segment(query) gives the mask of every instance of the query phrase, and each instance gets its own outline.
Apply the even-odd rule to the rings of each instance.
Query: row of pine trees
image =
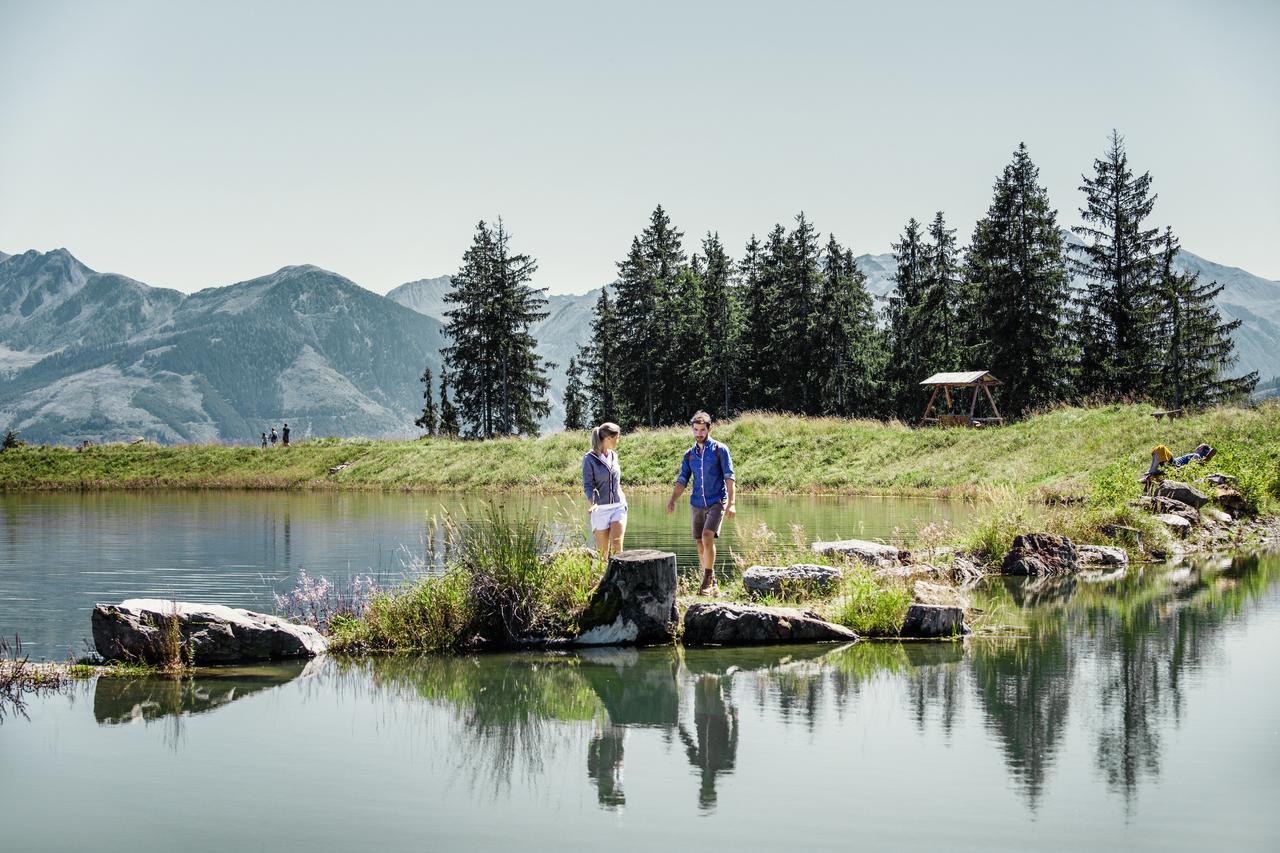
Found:
[[[1232,378],[1234,322],[1223,322],[1213,302],[1222,287],[1176,269],[1178,242],[1172,231],[1149,224],[1155,200],[1150,174],[1134,175],[1119,134],[1113,132],[1108,149],[1082,181],[1081,225],[1068,243],[1024,144],[995,181],[991,204],[963,250],[941,211],[926,225],[912,218],[892,247],[897,266],[894,289],[879,313],[851,250],[800,213],[789,230],[778,224],[761,239],[751,236],[738,259],[730,256],[716,233],[708,233],[691,256],[684,251],[684,236],[659,205],[618,265],[618,278],[595,303],[591,337],[567,366],[564,425],[571,430],[610,419],[627,428],[681,423],[697,408],[725,417],[748,409],[871,418],[918,418],[923,404],[919,381],[939,371],[987,369],[1004,383],[998,392],[1002,413],[1015,416],[1058,402],[1086,399],[1146,398],[1178,409],[1248,396],[1258,374]],[[547,365],[536,355],[529,327],[545,316],[546,292],[530,285],[536,262],[511,252],[505,228],[481,223],[448,295],[446,370],[453,380],[457,408],[449,425],[440,416],[439,431],[484,436],[533,433],[546,411]],[[436,420],[428,371],[422,427],[433,433]],[[442,386],[441,413],[449,400]]]

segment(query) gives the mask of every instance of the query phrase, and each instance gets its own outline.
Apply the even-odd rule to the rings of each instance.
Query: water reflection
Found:
[[[777,726],[812,732],[815,740],[837,739],[857,711],[886,690],[919,742],[950,741],[966,730],[965,744],[982,750],[982,731],[1003,760],[1009,782],[1033,812],[1040,807],[1067,744],[1084,736],[1098,781],[1129,804],[1143,785],[1160,776],[1163,745],[1187,715],[1188,686],[1205,667],[1218,661],[1227,626],[1280,579],[1280,558],[1242,557],[1169,569],[1145,567],[1100,582],[1044,583],[1001,580],[983,591],[982,606],[1023,619],[1026,631],[1016,637],[938,644],[859,643],[854,645],[713,649],[593,650],[588,652],[490,655],[467,657],[415,656],[325,663],[315,700],[332,702],[336,692],[423,712],[450,725],[445,753],[501,794],[523,772],[535,784],[563,752],[578,779],[587,781],[601,809],[621,810],[631,802],[625,771],[637,748],[647,761],[655,748],[688,770],[688,795],[705,814],[724,806],[725,778],[768,772],[742,758],[741,743],[777,736]],[[98,681],[94,717],[107,724],[205,712],[298,676],[302,668],[266,667],[223,677],[174,683]]]

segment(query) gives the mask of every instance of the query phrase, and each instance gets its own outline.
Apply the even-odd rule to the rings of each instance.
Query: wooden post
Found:
[[[982,388],[990,404],[994,417],[999,418],[1001,417],[996,406],[993,396],[990,391],[988,383],[983,383]]]
[[[970,412],[969,413],[969,421],[971,425],[976,412],[976,406],[979,390],[979,385],[975,383],[973,390]]]
[[[952,406],[952,401],[949,392],[950,385],[944,385],[942,386],[945,397],[947,408],[948,413],[950,413]]]
[[[921,419],[921,424],[923,424],[928,417],[929,413],[931,410],[938,392],[938,386],[934,386],[932,394],[927,404]]]

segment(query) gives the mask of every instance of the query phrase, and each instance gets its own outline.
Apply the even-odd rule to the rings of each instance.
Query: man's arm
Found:
[[[666,510],[668,514],[674,512],[675,502],[683,492],[692,474],[687,452],[682,458],[675,485],[671,496],[668,502]]]
[[[727,517],[732,517],[736,514],[735,497],[735,481],[732,479],[726,479],[725,484],[727,497],[727,501],[725,509],[725,513]]]
[[[667,504],[666,510],[668,514],[672,513],[674,510],[676,502],[685,489],[685,485],[679,482],[677,482],[674,487],[672,494]]]

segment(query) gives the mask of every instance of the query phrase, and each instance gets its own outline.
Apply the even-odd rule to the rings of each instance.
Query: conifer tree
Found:
[[[1004,414],[1019,415],[1030,408],[1065,399],[1071,390],[1071,377],[1077,359],[1068,326],[1071,296],[1063,239],[1045,189],[1038,184],[1038,169],[1030,159],[1025,144],[1021,144],[994,184],[992,201],[985,217],[976,224],[966,260],[966,293],[964,317],[969,347],[964,355],[974,369],[987,369],[1002,381],[999,403]]]
[[[575,357],[570,357],[567,369],[567,382],[563,397],[564,415],[564,428],[571,431],[582,430],[586,428],[587,401],[585,396],[580,367]]]
[[[437,410],[433,399],[432,380],[432,375],[428,365],[420,379],[424,386],[423,395],[424,400],[422,412],[419,417],[415,419],[414,424],[425,431],[427,435],[435,435],[437,427]]]
[[[1239,319],[1224,323],[1214,301],[1224,288],[1216,282],[1200,285],[1197,274],[1178,270],[1174,265],[1179,245],[1170,228],[1165,228],[1160,268],[1160,308],[1158,332],[1165,357],[1161,366],[1160,388],[1167,404],[1173,408],[1207,405],[1250,396],[1260,377],[1256,371],[1237,378],[1228,378],[1224,375],[1237,360],[1231,335],[1242,323]]]
[[[617,396],[617,362],[620,344],[617,318],[606,286],[602,290],[593,310],[592,335],[590,341],[578,349],[577,361],[585,373],[584,383],[593,423],[615,422],[619,420]]]
[[[961,332],[959,325],[959,301],[961,285],[959,256],[954,229],[947,229],[943,211],[938,211],[928,229],[929,243],[926,247],[922,272],[920,303],[917,309],[916,327],[918,331],[922,365],[928,372],[951,371],[960,368]]]
[[[924,275],[927,250],[923,242],[920,223],[913,217],[908,222],[900,240],[892,244],[897,267],[894,290],[890,294],[886,311],[888,324],[889,360],[886,372],[892,414],[902,418],[912,418],[921,402],[918,383],[933,373],[923,361],[918,323],[924,290]]]
[[[780,386],[779,405],[786,411],[809,413],[816,411],[812,389],[816,379],[811,373],[809,359],[795,358],[793,354],[808,352],[812,346],[817,298],[821,285],[820,237],[812,224],[802,212],[796,216],[796,226],[787,238],[787,253],[782,259],[776,337],[781,351],[792,353],[793,357],[779,360]]]
[[[702,397],[709,405],[712,400],[718,401],[720,417],[730,417],[735,411],[735,398],[741,386],[741,363],[738,357],[739,331],[738,309],[732,284],[734,267],[717,234],[708,233],[702,242],[702,255],[692,258],[692,268],[701,281],[703,306],[707,327],[703,333],[706,344],[703,362],[697,371],[704,379]]]
[[[473,433],[486,437],[537,432],[539,420],[550,411],[545,396],[549,384],[542,361],[529,327],[547,316],[545,290],[529,286],[538,265],[529,255],[511,253],[508,234],[500,218],[495,227],[479,222],[472,245],[464,255],[462,268],[453,278],[445,301],[456,307],[446,312],[446,331],[453,342],[444,352],[446,363],[454,371],[455,392],[461,417]]]
[[[440,410],[438,430],[438,434],[445,436],[455,437],[460,434],[461,428],[457,409],[449,398],[449,388],[448,371],[442,366],[440,380]]]
[[[1072,229],[1085,243],[1076,249],[1072,266],[1086,280],[1086,290],[1078,304],[1081,356],[1078,385],[1083,393],[1116,396],[1150,393],[1157,378],[1158,362],[1154,332],[1159,264],[1158,229],[1144,227],[1155,203],[1149,172],[1135,177],[1128,163],[1122,137],[1113,130],[1108,151],[1094,162],[1094,176],[1082,176],[1086,203],[1079,213],[1086,224]]]
[[[746,382],[746,401],[743,408],[780,410],[783,384],[782,364],[789,357],[783,337],[778,330],[780,314],[785,310],[782,304],[782,280],[789,250],[785,229],[778,223],[769,233],[762,244],[753,234],[746,247],[739,272],[739,290],[741,294],[742,309],[740,357]]]
[[[873,300],[866,288],[866,277],[858,268],[852,252],[843,248],[832,233],[825,248],[822,281],[817,300],[813,349],[807,353],[817,384],[817,410],[822,414],[842,416],[870,416],[876,413],[885,356],[883,334],[877,329]]]

